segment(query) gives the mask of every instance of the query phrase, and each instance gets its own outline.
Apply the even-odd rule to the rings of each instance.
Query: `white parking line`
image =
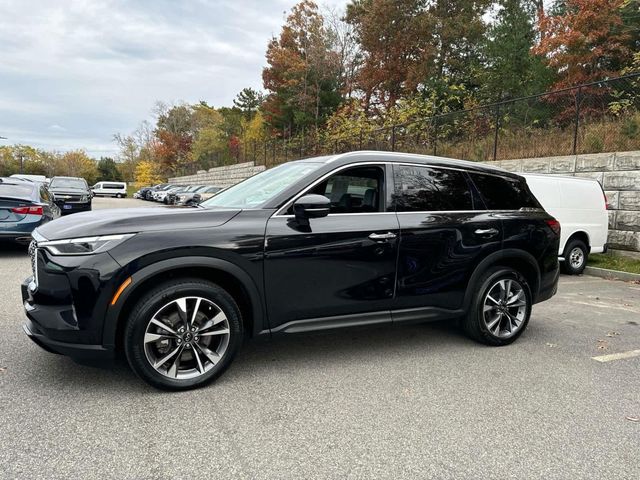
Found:
[[[638,350],[634,350],[612,354],[605,355],[592,357],[592,359],[601,362],[607,362],[635,357],[640,356],[640,349]]]

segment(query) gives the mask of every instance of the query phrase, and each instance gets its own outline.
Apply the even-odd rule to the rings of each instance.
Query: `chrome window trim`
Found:
[[[308,186],[288,201],[280,208],[276,212],[271,218],[294,218],[296,215],[288,214],[282,214],[281,212],[286,210],[299,198],[305,194],[314,187],[332,175],[338,172],[352,167],[365,166],[384,166],[393,165],[446,169],[460,171],[469,174],[474,173],[478,173],[506,178],[499,172],[471,172],[466,168],[455,166],[443,166],[426,163],[402,162],[396,162],[377,160],[375,161],[366,161],[358,162],[341,166],[327,173]],[[492,210],[488,209],[478,210],[451,210],[439,211],[379,212],[345,213],[338,213],[328,214],[328,216],[378,215],[395,214],[399,215],[408,214],[440,214],[463,213],[511,212],[521,212],[525,210],[519,209],[508,209]],[[347,154],[342,154],[331,160],[332,161],[340,157]],[[538,209],[535,211],[544,211],[544,209]],[[512,178],[511,181],[518,181]]]

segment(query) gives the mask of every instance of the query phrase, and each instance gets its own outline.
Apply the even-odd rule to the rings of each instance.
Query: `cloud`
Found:
[[[4,0],[0,20],[0,135],[8,137],[10,143],[22,143],[59,150],[86,148],[90,154],[97,156],[115,153],[116,147],[112,140],[113,133],[132,131],[139,122],[148,117],[156,100],[194,102],[205,100],[214,106],[229,105],[236,94],[243,87],[261,88],[261,74],[266,46],[270,37],[279,33],[286,12],[296,0],[191,1],[177,2],[170,0],[78,0],[66,2],[53,2],[46,0]],[[331,0],[330,5],[341,7],[347,0]]]

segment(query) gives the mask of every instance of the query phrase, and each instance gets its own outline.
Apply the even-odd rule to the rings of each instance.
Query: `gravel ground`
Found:
[[[229,371],[209,388],[179,393],[160,393],[138,380],[124,363],[105,369],[81,366],[64,357],[45,353],[22,334],[23,316],[18,284],[30,273],[25,248],[0,246],[0,328],[5,332],[0,339],[0,478],[197,478],[223,476],[233,478],[376,478],[501,479],[640,478],[640,423],[632,420],[640,416],[640,357],[601,363],[592,356],[640,349],[640,285],[586,277],[562,277],[558,296],[535,307],[529,328],[513,346],[491,349],[464,338],[454,327],[438,323],[289,337],[246,345]],[[95,199],[95,208],[150,205],[133,199]]]

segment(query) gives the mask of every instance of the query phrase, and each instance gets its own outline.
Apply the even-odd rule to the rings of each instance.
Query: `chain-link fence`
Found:
[[[315,141],[297,137],[242,144],[236,155],[236,162],[253,161],[257,164],[272,166],[291,160],[363,149],[420,153],[478,161],[483,161],[617,151],[640,150],[640,72],[615,78],[564,89],[425,118],[415,122],[395,125],[348,137]]]

